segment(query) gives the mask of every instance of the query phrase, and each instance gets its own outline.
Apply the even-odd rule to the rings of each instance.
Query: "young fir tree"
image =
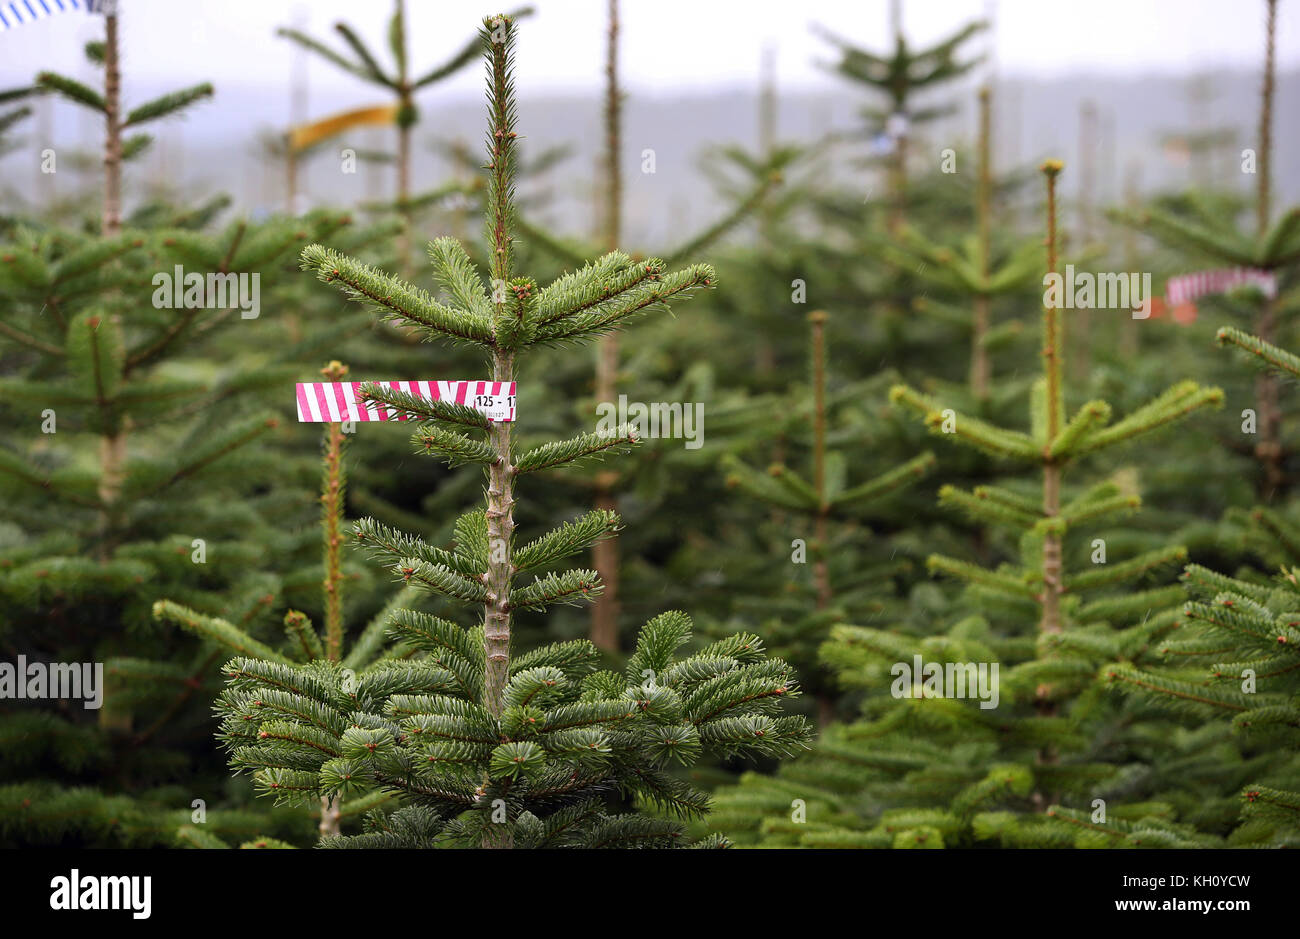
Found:
[[[211,367],[197,352],[242,319],[239,290],[229,282],[242,274],[274,282],[278,265],[310,237],[325,238],[340,224],[336,217],[230,225],[214,235],[198,229],[208,221],[208,206],[187,214],[146,205],[127,217],[150,228],[122,230],[120,157],[141,147],[121,141],[121,130],[173,111],[207,93],[207,85],[164,97],[120,117],[116,16],[108,16],[105,42],[91,44],[91,57],[105,65],[105,94],[46,73],[41,83],[104,113],[106,182],[97,236],[23,224],[0,247],[0,296],[7,314],[0,328],[10,375],[0,380],[0,411],[12,429],[0,450],[0,626],[6,645],[34,661],[104,662],[103,704],[97,712],[57,701],[6,704],[0,726],[7,755],[0,792],[6,844],[169,844],[194,795],[174,787],[194,775],[189,743],[202,739],[201,686],[214,661],[211,651],[159,633],[148,615],[147,590],[161,589],[208,613],[219,613],[252,629],[268,617],[281,588],[275,563],[265,553],[278,544],[285,489],[257,494],[247,482],[273,463],[258,450],[277,422],[254,403],[259,390],[282,383],[293,370]],[[262,814],[225,815],[213,825],[236,835],[275,828]],[[159,299],[159,272],[171,280],[178,263],[205,281],[201,289],[173,280],[173,295]]]
[[[344,598],[345,577],[342,564],[344,505],[348,480],[344,461],[347,440],[342,423],[327,422],[322,440],[321,511],[322,577],[319,581],[324,614],[323,631],[318,631],[304,612],[290,608],[282,618],[286,640],[278,651],[257,640],[238,626],[168,600],[157,601],[153,608],[154,618],[177,626],[237,655],[255,654],[268,661],[304,664],[319,660],[337,664],[346,676],[386,655],[395,658],[415,653],[414,647],[385,649],[385,632],[391,612],[412,606],[420,599],[417,588],[404,586],[373,619],[352,637],[351,648],[344,649],[347,637]],[[317,826],[320,838],[339,834],[344,817],[358,817],[390,798],[386,792],[376,792],[365,798],[351,801],[344,807],[341,799],[322,795]],[[223,848],[229,845],[206,827],[184,825],[177,834],[181,842],[207,848]],[[334,360],[320,372],[329,381],[343,381],[349,368]],[[262,835],[245,842],[242,847],[292,847],[287,842]]]
[[[1011,846],[1065,846],[1075,843],[1076,806],[1112,789],[1125,792],[1166,781],[1134,780],[1124,764],[1143,728],[1128,728],[1124,714],[1108,707],[1095,673],[1116,650],[1161,628],[1159,621],[1128,632],[1117,630],[1167,603],[1171,590],[1114,591],[1186,555],[1183,547],[1169,547],[1121,560],[1104,555],[1106,541],[1086,540],[1099,522],[1132,512],[1140,499],[1117,479],[1065,492],[1062,473],[1097,453],[1155,430],[1221,400],[1222,392],[1185,381],[1115,424],[1104,401],[1088,401],[1068,420],[1061,370],[1060,295],[1050,288],[1044,295],[1042,374],[1033,391],[1030,432],[994,426],[902,384],[891,391],[891,400],[920,413],[932,431],[952,441],[1040,469],[1039,485],[980,486],[970,493],[945,485],[940,502],[991,526],[1011,529],[1019,538],[1019,561],[992,568],[937,554],[928,563],[934,572],[966,582],[966,614],[941,634],[926,637],[849,625],[835,626],[823,656],[846,684],[862,692],[862,721],[826,732],[813,755],[790,765],[777,778],[746,777],[738,788],[718,797],[721,825],[748,814],[772,842],[831,847],[938,847],[990,842]],[[1191,824],[1171,821],[1172,808],[1130,799],[1112,812],[1132,817],[1133,843],[1198,844],[1211,842]],[[903,688],[898,667],[913,668],[916,655],[942,675],[966,663],[1000,666],[996,707],[925,680],[925,669]],[[1056,269],[1055,183],[1061,164],[1045,163],[1048,198],[1048,272]],[[1139,743],[1171,757],[1196,744],[1156,737]],[[795,798],[806,804],[790,815]]]
[[[13,129],[33,114],[31,107],[26,105],[11,107],[7,103],[27,97],[34,91],[30,88],[20,88],[0,91],[0,159],[21,146],[21,138],[16,138],[13,134]],[[5,230],[14,220],[0,213],[0,236],[7,234]],[[18,200],[18,194],[7,188],[4,193],[6,203],[13,204]]]
[[[840,51],[842,57],[832,70],[852,81],[865,85],[888,98],[885,108],[866,107],[860,112],[867,122],[866,135],[873,140],[884,141],[890,211],[888,228],[895,230],[904,223],[908,195],[907,160],[911,127],[932,121],[951,112],[951,107],[943,106],[923,108],[915,106],[916,97],[927,90],[950,82],[964,75],[979,63],[981,57],[963,58],[964,45],[987,25],[981,21],[973,22],[933,46],[917,50],[908,44],[901,27],[900,0],[892,0],[891,21],[895,48],[885,56],[871,53],[820,27],[817,32]]]
[[[990,91],[984,87],[979,94],[979,128],[977,144],[976,232],[954,247],[930,240],[910,226],[903,225],[891,236],[876,240],[884,257],[928,284],[970,302],[970,312],[952,303],[922,295],[913,302],[914,308],[927,314],[950,318],[970,332],[970,362],[968,376],[971,394],[977,399],[988,399],[992,385],[990,349],[1009,334],[1019,333],[1019,321],[1008,321],[994,327],[992,302],[1023,291],[1028,284],[1039,282],[1039,244],[1029,239],[1010,245],[995,245],[992,229],[994,180],[991,163]]]
[[[622,241],[623,195],[623,93],[619,84],[618,61],[620,22],[618,0],[608,0],[607,12],[605,86],[603,114],[604,135],[597,203],[598,224],[594,239],[588,239],[603,251],[615,250]],[[665,256],[665,264],[671,267],[707,248],[752,216],[781,181],[779,167],[784,155],[757,169],[750,189],[735,199],[732,208],[700,231],[688,235],[678,248]],[[610,538],[593,545],[592,562],[604,585],[604,593],[591,604],[589,637],[598,648],[612,652],[619,651],[622,604],[620,599],[622,575],[619,544]],[[594,395],[597,404],[617,402],[621,359],[617,333],[607,333],[597,341]],[[636,470],[622,473],[604,467],[583,481],[590,485],[596,510],[617,512],[620,494],[636,486]],[[566,264],[580,265],[589,254],[585,245],[576,249],[522,218],[518,221],[520,234]]]
[[[221,734],[237,767],[251,771],[258,787],[283,799],[353,796],[378,789],[397,793],[405,805],[389,814],[374,813],[367,834],[324,840],[328,846],[670,846],[681,843],[681,822],[649,812],[612,810],[605,799],[612,790],[688,819],[706,811],[708,798],[668,771],[671,763],[692,763],[703,753],[782,755],[800,747],[810,732],[802,718],[778,716],[781,701],[798,692],[787,664],[763,655],[757,636],[739,634],[679,660],[675,651],[690,638],[690,618],[676,612],[659,615],[644,628],[624,674],[595,670],[598,652],[589,641],[557,642],[520,655],[510,645],[516,615],[589,599],[601,590],[594,571],[554,570],[516,587],[519,573],[547,569],[616,531],[615,514],[597,510],[519,547],[515,543],[516,485],[531,473],[627,449],[638,441],[625,427],[613,436],[588,434],[515,452],[511,422],[490,421],[478,410],[365,385],[363,396],[423,422],[413,439],[419,451],[487,470],[486,507],[459,519],[455,548],[446,551],[366,519],[356,525],[356,538],[410,584],[482,611],[482,624],[467,630],[445,619],[402,609],[392,615],[391,634],[426,652],[412,661],[380,659],[348,687],[338,666],[326,659],[296,666],[266,655],[240,656],[225,667],[231,685],[217,705],[225,715]],[[460,244],[446,237],[429,245],[435,274],[454,307],[434,300],[414,287],[316,245],[303,251],[304,268],[432,338],[470,343],[487,352],[495,381],[513,381],[517,360],[532,346],[593,339],[631,317],[714,284],[713,270],[701,263],[670,273],[659,260],[636,262],[615,251],[544,288],[515,272],[512,258],[515,115],[513,65],[516,25],[507,15],[485,19],[481,37],[488,73],[488,233],[493,290],[487,291]]]
[[[1300,765],[1300,615],[1300,531],[1295,522],[1265,508],[1254,513],[1261,530],[1281,548],[1281,560],[1274,558],[1277,574],[1266,580],[1258,570],[1244,569],[1233,578],[1197,565],[1187,565],[1183,577],[1189,600],[1169,617],[1162,634],[1128,646],[1133,653],[1102,668],[1101,678],[1154,713],[1171,712],[1200,726],[1228,725],[1247,750],[1248,762],[1213,768],[1239,791],[1241,823],[1232,833],[1231,844],[1295,846],[1300,843],[1300,794],[1295,783]],[[1263,367],[1292,379],[1300,377],[1300,357],[1229,326],[1218,331],[1218,342],[1244,351]]]
[[[1201,262],[1255,268],[1274,274],[1278,280],[1278,294],[1271,299],[1254,290],[1234,291],[1233,309],[1252,318],[1250,332],[1267,344],[1281,340],[1279,333],[1300,304],[1300,294],[1294,288],[1294,272],[1300,262],[1300,206],[1291,208],[1276,223],[1272,223],[1272,183],[1271,178],[1277,0],[1266,0],[1265,61],[1260,103],[1257,150],[1242,152],[1242,171],[1255,173],[1256,184],[1254,229],[1241,230],[1237,212],[1226,211],[1222,201],[1196,192],[1182,200],[1182,212],[1151,209],[1126,220]],[[1267,372],[1259,374],[1254,391],[1258,437],[1253,454],[1260,467],[1258,492],[1266,498],[1284,494],[1290,483],[1287,465],[1292,447],[1284,441],[1277,375]]]
[[[386,90],[395,97],[398,109],[395,122],[398,129],[397,176],[397,203],[404,220],[404,227],[398,246],[398,256],[403,270],[409,262],[411,230],[410,208],[411,134],[420,117],[415,101],[415,94],[451,76],[475,59],[478,46],[477,36],[466,42],[450,59],[417,77],[410,74],[404,0],[395,0],[393,14],[388,25],[388,40],[395,68],[387,72],[353,28],[342,22],[335,23],[335,29],[348,45],[355,59],[344,56],[297,30],[280,27],[277,34],[311,50],[336,66],[370,84]],[[531,8],[524,8],[512,14],[517,17],[531,14]]]
[[[795,546],[795,554],[806,553],[812,572],[811,609],[782,624],[779,646],[776,635],[768,634],[773,650],[792,660],[803,676],[804,687],[817,695],[820,726],[825,726],[834,716],[835,694],[827,677],[808,678],[819,671],[812,655],[825,637],[832,616],[842,621],[860,610],[862,604],[878,604],[883,570],[886,579],[892,570],[891,558],[870,558],[851,547],[863,535],[852,522],[860,521],[874,504],[919,480],[935,462],[929,451],[862,482],[850,485],[849,460],[843,450],[828,447],[827,378],[825,330],[828,317],[824,311],[815,311],[808,316],[811,329],[811,400],[799,411],[802,422],[811,425],[810,472],[806,478],[784,462],[774,462],[764,472],[731,455],[724,459],[728,485],[802,521],[807,527],[799,533],[806,539],[802,550]],[[837,563],[839,581],[832,583],[832,562],[842,558],[849,563]],[[832,536],[832,526],[844,530]]]
[[[85,48],[87,60],[104,70],[103,93],[71,78],[52,71],[41,72],[36,79],[36,88],[57,94],[102,116],[105,128],[103,159],[104,173],[102,235],[109,238],[120,233],[122,221],[122,163],[141,155],[153,140],[148,134],[138,133],[124,138],[125,132],[162,118],[181,113],[199,101],[212,96],[214,87],[207,82],[167,94],[125,112],[121,100],[121,81],[118,13],[114,10],[105,15],[105,40],[88,43]]]

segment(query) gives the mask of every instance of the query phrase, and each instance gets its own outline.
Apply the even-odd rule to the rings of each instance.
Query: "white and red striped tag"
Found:
[[[408,418],[377,402],[371,401],[363,403],[358,400],[357,394],[363,382],[319,382],[297,383],[296,390],[298,421],[303,422],[327,422],[404,420]],[[453,402],[479,410],[492,421],[507,422],[515,420],[516,383],[485,381],[381,381],[372,383],[427,399]]]
[[[1203,295],[1222,293],[1235,287],[1249,284],[1258,287],[1269,299],[1276,296],[1276,276],[1273,272],[1252,268],[1233,268],[1198,272],[1169,278],[1166,284],[1166,303],[1174,305],[1190,302]]]

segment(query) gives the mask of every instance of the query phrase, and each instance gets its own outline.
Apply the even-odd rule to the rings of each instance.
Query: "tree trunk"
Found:
[[[120,78],[118,40],[118,21],[116,13],[105,16],[106,29],[104,62],[105,70],[105,116],[106,132],[104,153],[105,183],[102,217],[102,234],[106,237],[117,236],[121,230],[121,165],[122,159],[120,99]]]
[[[990,90],[986,87],[979,92],[979,122],[977,198],[977,215],[980,273],[982,279],[988,279],[990,259],[991,188],[992,178],[990,148]],[[990,324],[990,300],[986,293],[975,297],[971,339],[970,386],[973,395],[978,399],[986,398],[989,392],[990,369],[985,340]]]
[[[1255,448],[1257,459],[1262,464],[1261,496],[1270,501],[1278,496],[1285,487],[1284,463],[1281,441],[1281,416],[1278,381],[1275,375],[1264,372],[1256,380],[1256,397],[1259,440]],[[1272,118],[1275,78],[1276,0],[1268,0],[1265,67],[1261,99],[1257,169],[1257,234],[1261,239],[1268,232],[1271,206],[1271,170]],[[1274,342],[1276,327],[1276,300],[1267,300],[1258,317],[1255,332],[1265,342]]]
[[[340,834],[340,825],[341,811],[336,800],[326,796],[320,796],[320,820],[318,828],[321,838],[336,836]]]
[[[116,13],[105,16],[105,140],[103,161],[105,172],[101,230],[104,237],[114,237],[121,232],[121,167],[122,163],[118,23]],[[98,494],[102,503],[100,556],[105,559],[111,555],[111,531],[113,526],[114,508],[124,481],[124,467],[126,456],[126,427],[120,424],[115,431],[101,436],[99,449],[100,475]]]
[[[618,0],[608,0],[608,15],[605,117],[606,130],[604,243],[607,251],[617,250],[621,234],[622,181],[620,159],[621,139],[621,107],[617,67],[619,20]],[[603,584],[603,593],[591,607],[589,639],[600,649],[614,651],[618,650],[620,552],[616,540],[606,539],[593,546],[593,564]],[[616,399],[619,356],[618,337],[613,333],[602,336],[598,343],[595,394],[597,402],[611,402]],[[614,472],[604,472],[596,477],[596,508],[608,511],[617,511],[618,504],[614,491],[619,476]]]

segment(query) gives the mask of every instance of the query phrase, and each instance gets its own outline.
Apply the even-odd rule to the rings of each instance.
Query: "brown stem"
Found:
[[[514,571],[513,560],[514,506],[513,483],[512,422],[492,421],[488,427],[488,443],[496,457],[488,468],[487,505],[488,564],[483,579],[487,591],[484,606],[484,651],[485,657],[484,706],[494,718],[500,718],[505,709],[505,690],[508,682],[511,632],[510,591]],[[488,206],[492,278],[503,289],[494,289],[494,330],[498,330],[508,315],[505,285],[510,283],[512,269],[512,194],[515,136],[508,126],[510,89],[505,45],[493,42],[490,51],[494,108],[490,130],[493,146],[491,200]],[[492,351],[493,381],[508,382],[514,381],[514,352],[497,344]],[[510,825],[489,824],[481,839],[483,848],[513,848]]]
[[[1129,315],[1125,315],[1122,320],[1120,351],[1123,358],[1132,360],[1137,357],[1139,345],[1138,321]],[[1124,200],[1127,210],[1131,212],[1136,210],[1138,202],[1138,184],[1139,164],[1131,163],[1126,175]],[[1125,270],[1135,270],[1138,263],[1135,232],[1132,226],[1124,226],[1124,244]]]
[[[1283,454],[1280,436],[1281,416],[1278,381],[1275,375],[1266,372],[1256,379],[1256,398],[1259,440],[1255,448],[1256,456],[1263,468],[1261,495],[1270,500],[1284,487]],[[1275,76],[1276,0],[1267,0],[1266,53],[1259,126],[1257,213],[1257,232],[1261,240],[1268,231],[1271,199],[1271,168],[1272,122]],[[1276,329],[1276,308],[1274,300],[1266,300],[1255,323],[1255,333],[1266,342],[1274,342]]]
[[[398,154],[398,199],[400,207],[402,225],[398,239],[398,249],[401,269],[405,278],[410,279],[410,254],[412,223],[410,207],[408,203],[410,192],[410,165],[411,153],[410,128],[404,124],[399,129]],[[403,99],[403,105],[409,104],[409,100]]]
[[[829,608],[833,599],[828,560],[829,542],[829,505],[826,495],[825,464],[826,448],[826,412],[825,397],[826,375],[824,330],[828,315],[823,311],[814,311],[808,316],[812,332],[813,425],[813,485],[818,497],[819,505],[814,525],[815,554],[813,572],[816,595],[815,605],[818,611]],[[833,695],[820,692],[817,696],[819,726],[824,727],[833,721],[835,716],[835,703]]]
[[[616,250],[621,236],[622,179],[620,158],[621,142],[621,96],[618,85],[618,52],[619,14],[618,0],[608,0],[608,16],[605,115],[605,184],[603,239],[607,251]],[[599,648],[614,651],[618,649],[619,593],[619,549],[615,540],[607,539],[593,546],[593,564],[603,582],[603,594],[591,607],[589,639]],[[616,397],[619,351],[617,334],[610,333],[600,338],[598,345],[595,389],[597,402],[613,401]],[[617,511],[618,504],[614,494],[618,474],[607,472],[596,477],[596,508],[608,511]]]
[[[326,429],[323,485],[321,498],[324,533],[324,575],[323,587],[325,610],[325,655],[330,662],[339,662],[342,658],[343,633],[341,552],[342,538],[340,525],[343,514],[343,497],[344,475],[342,460],[345,439],[340,422],[329,422]],[[340,835],[341,797],[321,796],[319,831],[321,838]],[[348,371],[346,366],[336,360],[330,362],[320,373],[329,381],[342,381]]]
[[[343,478],[342,455],[345,439],[340,422],[330,422],[326,429],[324,468],[321,497],[324,534],[324,562],[325,574],[323,584],[325,607],[326,659],[336,662],[341,660],[343,635],[341,551],[342,539],[340,524],[343,513]],[[341,381],[348,369],[336,360],[321,371],[329,381]]]
[[[1257,232],[1261,238],[1268,230],[1271,205],[1271,167],[1272,121],[1275,79],[1275,45],[1277,0],[1266,0],[1267,8],[1266,43],[1266,53],[1259,126],[1259,147],[1257,173]]]
[[[988,280],[990,255],[991,192],[992,186],[990,128],[990,89],[984,86],[979,93],[979,122],[977,200],[977,217],[980,273],[982,280]],[[971,345],[970,385],[973,396],[984,399],[989,394],[990,366],[985,343],[990,317],[990,302],[987,294],[981,293],[975,298]]]
[[[900,134],[895,140],[895,148],[890,160],[889,170],[890,188],[890,212],[888,222],[888,229],[891,234],[897,234],[902,228],[905,222],[906,195],[906,162],[907,134]]]
[[[1054,302],[1044,304],[1044,340],[1043,357],[1047,388],[1047,424],[1044,460],[1043,513],[1048,518],[1059,516],[1060,502],[1061,467],[1046,452],[1061,430],[1063,405],[1060,361],[1061,341],[1059,326],[1059,313]],[[1043,581],[1041,631],[1047,633],[1061,632],[1060,599],[1063,589],[1060,533],[1052,531],[1043,538]],[[1047,180],[1047,267],[1050,274],[1057,270],[1057,233],[1056,180],[1062,164],[1049,161],[1044,167]]]
[[[298,160],[291,144],[288,143],[286,153],[286,169],[287,173],[286,188],[286,214],[291,217],[295,215],[296,198],[298,189]]]
[[[1098,136],[1098,123],[1096,106],[1092,102],[1086,101],[1081,105],[1080,120],[1080,224],[1079,239],[1081,246],[1088,247],[1094,236],[1093,227],[1093,207],[1095,187],[1095,159]],[[1072,311],[1072,326],[1069,346],[1071,353],[1071,371],[1076,381],[1086,381],[1090,367],[1091,310],[1084,305]]]
[[[121,232],[121,166],[122,158],[120,96],[120,79],[118,37],[118,20],[116,12],[105,16],[106,31],[104,56],[105,76],[105,106],[106,130],[104,154],[105,180],[102,219],[102,233],[104,237],[113,237]]]
[[[120,81],[117,14],[111,13],[105,16],[106,27],[104,60],[105,68],[105,142],[104,151],[105,183],[102,213],[102,233],[104,237],[116,236],[121,231],[121,153]],[[100,480],[98,494],[104,506],[100,521],[104,536],[100,550],[101,557],[108,558],[112,549],[110,533],[116,501],[124,481],[124,465],[126,454],[126,428],[120,423],[114,431],[100,437]]]
[[[505,708],[504,695],[509,669],[510,623],[509,599],[513,569],[512,565],[513,505],[513,468],[511,446],[511,423],[498,421],[491,424],[488,431],[488,441],[497,458],[489,467],[486,511],[489,551],[489,561],[485,581],[488,591],[484,614],[486,666],[484,706],[495,717],[500,717]],[[494,356],[493,381],[513,382],[513,354],[498,351]]]
[[[1274,373],[1266,372],[1256,378],[1256,400],[1258,441],[1254,449],[1256,458],[1263,468],[1260,495],[1270,502],[1285,488],[1284,456],[1281,440],[1282,415],[1279,384]],[[1276,330],[1276,299],[1266,299],[1255,324],[1255,333],[1263,342],[1274,342]]]
[[[828,317],[824,311],[815,311],[809,314],[812,336],[813,418],[813,485],[819,501],[815,530],[817,549],[814,572],[817,594],[817,609],[826,609],[830,604],[832,597],[826,554],[827,548],[829,507],[826,497],[825,468],[826,432],[825,386],[826,382],[824,327]]]

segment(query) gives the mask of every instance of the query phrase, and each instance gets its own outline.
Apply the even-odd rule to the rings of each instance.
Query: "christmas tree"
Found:
[[[1258,569],[1245,568],[1234,578],[1194,564],[1186,567],[1183,578],[1189,599],[1184,605],[1162,616],[1165,626],[1140,644],[1124,643],[1128,655],[1103,667],[1101,678],[1131,699],[1140,717],[1171,712],[1181,720],[1244,739],[1246,763],[1214,767],[1227,784],[1239,788],[1241,821],[1231,834],[1233,844],[1293,846],[1300,842],[1300,795],[1293,784],[1300,766],[1295,729],[1300,722],[1298,664],[1300,641],[1295,613],[1300,597],[1300,540],[1294,520],[1261,508],[1254,513],[1257,524],[1283,551],[1284,563],[1275,561],[1277,573],[1267,580]],[[1276,346],[1228,326],[1216,335],[1222,345],[1237,348],[1273,374],[1300,378],[1300,358]]]
[[[409,66],[408,43],[404,0],[396,0],[387,33],[395,67],[390,71],[385,69],[353,28],[342,22],[335,23],[335,29],[348,46],[354,59],[341,54],[295,29],[281,28],[278,34],[315,53],[352,75],[391,94],[396,100],[393,122],[398,130],[396,203],[404,219],[404,227],[398,246],[398,255],[404,270],[409,262],[412,197],[410,186],[411,170],[411,134],[419,119],[419,111],[415,103],[415,94],[450,77],[473,61],[478,49],[477,37],[470,39],[446,61],[421,75],[413,77]],[[531,8],[524,8],[512,14],[517,17],[531,14]]]
[[[1061,846],[1075,843],[1076,804],[1112,787],[1127,787],[1123,734],[1124,716],[1106,708],[1095,674],[1116,648],[1142,641],[1165,626],[1162,619],[1143,623],[1146,613],[1167,604],[1170,590],[1114,591],[1186,556],[1182,546],[1163,547],[1120,560],[1107,555],[1107,537],[1082,540],[1089,528],[1132,512],[1141,501],[1122,475],[1069,492],[1062,486],[1065,469],[1094,462],[1094,455],[1220,402],[1223,392],[1185,381],[1113,424],[1109,404],[1087,401],[1067,420],[1061,361],[1061,294],[1052,276],[1057,270],[1055,186],[1061,163],[1045,163],[1048,233],[1042,340],[1042,373],[1033,389],[1029,432],[996,426],[903,384],[890,391],[891,400],[921,414],[932,432],[957,443],[1040,469],[1040,482],[940,489],[941,502],[988,526],[1016,533],[1009,546],[1018,557],[994,567],[936,554],[928,560],[932,571],[966,584],[962,615],[941,634],[924,636],[851,625],[835,626],[822,654],[846,685],[862,691],[862,720],[827,733],[813,756],[796,762],[774,779],[751,775],[720,799],[719,825],[747,815],[773,842],[829,847],[941,847],[993,842],[1008,846]],[[1131,818],[1135,842],[1188,845],[1213,843],[1192,824],[1173,822],[1169,806],[1130,799],[1121,809]],[[1184,744],[1167,741],[1165,758]],[[1137,620],[1136,631],[1117,628]]]
[[[122,219],[121,160],[142,149],[140,137],[122,141],[122,130],[179,110],[211,92],[205,84],[120,113],[117,15],[108,15],[104,42],[90,44],[90,57],[106,69],[103,94],[49,72],[39,81],[104,116],[105,175],[101,211],[86,233],[23,223],[0,247],[0,287],[5,305],[6,377],[0,379],[0,398],[11,432],[0,452],[0,634],[32,663],[103,663],[96,707],[55,700],[7,702],[0,726],[8,752],[0,798],[5,844],[172,844],[178,825],[189,820],[196,787],[203,802],[227,798],[204,766],[202,686],[216,660],[213,650],[159,631],[149,615],[152,590],[162,590],[208,614],[220,614],[255,631],[272,617],[285,573],[267,554],[285,544],[297,507],[292,486],[254,487],[248,481],[279,464],[262,446],[276,433],[278,420],[259,408],[259,393],[296,373],[281,363],[217,367],[203,359],[217,336],[249,327],[261,316],[260,292],[305,240],[327,238],[344,220],[324,212],[300,221],[234,222],[216,232],[207,231],[211,213],[142,206]],[[214,814],[211,827],[236,836],[280,830],[264,811]]]
[[[779,716],[780,702],[798,693],[790,666],[764,655],[757,636],[740,634],[678,659],[677,649],[690,639],[690,619],[680,612],[664,613],[647,623],[623,674],[595,669],[599,653],[589,641],[559,642],[514,655],[511,629],[516,616],[598,596],[601,582],[593,570],[553,570],[516,587],[518,573],[545,570],[618,530],[618,516],[597,509],[518,548],[515,544],[516,483],[532,473],[624,451],[639,441],[626,426],[611,435],[589,433],[515,452],[510,421],[491,420],[480,410],[366,384],[362,397],[422,422],[413,439],[418,450],[458,464],[480,464],[487,472],[486,507],[458,519],[455,547],[446,551],[367,519],[356,525],[356,539],[406,582],[452,602],[482,609],[482,624],[468,630],[444,618],[401,609],[391,617],[391,634],[426,653],[418,659],[380,659],[348,685],[338,666],[327,659],[292,665],[270,650],[234,659],[225,668],[230,687],[217,703],[224,716],[221,735],[237,767],[251,771],[259,788],[284,800],[387,791],[399,794],[403,807],[371,816],[366,834],[325,840],[327,846],[670,846],[682,843],[682,822],[706,811],[708,798],[668,770],[672,763],[691,764],[703,753],[784,755],[802,746],[810,731],[802,718]],[[487,292],[460,244],[445,237],[429,245],[435,275],[455,306],[444,305],[405,283],[317,245],[303,251],[303,268],[428,336],[478,346],[490,357],[494,382],[513,382],[517,360],[533,346],[590,340],[632,318],[714,284],[713,270],[702,263],[671,272],[656,258],[637,263],[616,250],[544,288],[514,271],[512,219],[516,137],[513,64],[516,24],[506,15],[485,19],[480,37],[488,70],[488,234],[493,290]],[[636,802],[629,812],[607,805],[605,794],[616,791]]]
[[[288,647],[279,653],[232,624],[168,600],[154,604],[154,618],[177,626],[240,656],[256,653],[268,661],[306,664],[316,660],[333,663],[347,676],[386,655],[399,658],[416,650],[385,649],[385,632],[391,612],[414,606],[420,600],[418,589],[407,585],[395,594],[382,611],[352,637],[351,648],[345,650],[345,577],[342,561],[344,538],[342,530],[347,477],[344,459],[347,439],[341,422],[327,422],[322,442],[321,516],[324,577],[320,583],[324,616],[324,632],[318,631],[308,615],[297,609],[288,610],[282,619]],[[320,837],[339,835],[344,817],[357,817],[389,799],[388,793],[377,792],[365,799],[355,800],[344,807],[340,799],[325,795],[321,799],[318,829]],[[228,847],[219,837],[204,828],[186,824],[178,833],[180,840],[203,847]],[[349,369],[335,360],[320,371],[330,381],[342,381]],[[292,847],[279,839],[260,836],[244,843],[244,847]]]
[[[1038,246],[1031,239],[999,246],[996,257],[992,230],[994,177],[991,165],[990,90],[984,87],[979,93],[979,121],[975,235],[954,246],[934,242],[907,225],[899,225],[892,236],[875,239],[879,252],[902,270],[915,273],[915,278],[958,298],[960,307],[949,298],[931,298],[924,293],[913,301],[915,309],[933,316],[948,316],[969,330],[970,359],[969,374],[970,393],[978,400],[990,396],[992,385],[990,349],[1020,330],[1019,321],[1011,320],[994,325],[993,301],[1014,296],[1039,277]],[[969,313],[961,307],[970,304]]]
[[[1232,204],[1211,194],[1193,192],[1178,201],[1177,206],[1154,207],[1140,213],[1121,214],[1122,218],[1182,252],[1185,257],[1248,269],[1279,280],[1300,261],[1300,206],[1289,209],[1276,223],[1272,221],[1272,164],[1277,1],[1266,0],[1265,56],[1259,110],[1258,148],[1242,152],[1242,171],[1255,174],[1256,185],[1254,225],[1243,229]],[[1292,446],[1284,440],[1277,378],[1273,372],[1262,372],[1256,380],[1254,408],[1258,437],[1252,451],[1259,468],[1257,490],[1266,499],[1285,494],[1289,483],[1286,466]],[[1266,343],[1275,343],[1297,304],[1297,295],[1282,283],[1272,293],[1250,289],[1230,291],[1228,310],[1237,316],[1249,317],[1250,332]]]
[[[876,55],[823,28],[818,33],[839,50],[841,57],[832,70],[851,81],[867,86],[888,99],[885,107],[865,107],[860,111],[866,122],[865,133],[877,154],[882,154],[886,163],[890,230],[894,231],[903,224],[908,196],[908,144],[913,125],[923,125],[951,112],[951,106],[917,107],[914,99],[928,89],[942,86],[966,74],[979,63],[980,57],[965,58],[963,46],[987,26],[983,21],[972,22],[933,46],[917,49],[907,42],[901,24],[901,0],[891,0],[891,32],[894,37],[894,48],[888,54]]]
[[[812,431],[809,479],[783,461],[770,464],[764,472],[730,454],[724,460],[729,486],[800,519],[806,526],[792,543],[791,560],[805,564],[810,555],[812,572],[811,597],[785,598],[777,603],[811,599],[812,610],[787,609],[785,620],[775,627],[782,634],[776,650],[794,662],[804,676],[804,687],[816,693],[822,727],[833,717],[835,694],[828,679],[809,679],[818,672],[814,654],[833,621],[846,619],[870,606],[879,615],[898,547],[890,553],[864,551],[859,542],[877,540],[854,524],[869,515],[872,506],[920,479],[934,464],[934,454],[927,452],[868,479],[851,484],[848,458],[842,450],[828,446],[826,331],[828,316],[823,310],[809,314],[811,333],[811,401],[794,413]],[[754,597],[753,607],[771,607],[772,597]],[[838,569],[838,577],[832,582],[832,561]],[[771,422],[770,412],[763,413],[762,420]],[[832,536],[832,526],[842,530]],[[774,633],[768,641],[778,642]]]

